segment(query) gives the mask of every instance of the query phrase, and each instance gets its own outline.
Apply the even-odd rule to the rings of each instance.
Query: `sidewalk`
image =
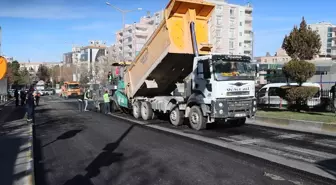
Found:
[[[30,185],[34,184],[33,167],[32,129],[32,125],[28,124],[24,117],[25,115],[25,107],[15,107],[14,102],[10,102],[6,107],[5,105],[0,113],[0,145],[1,149],[0,154],[0,174],[1,184],[6,185]]]

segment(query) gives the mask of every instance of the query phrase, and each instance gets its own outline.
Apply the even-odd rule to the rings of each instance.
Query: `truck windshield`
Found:
[[[70,89],[79,89],[79,84],[69,84],[68,87]]]
[[[238,61],[232,61],[218,60],[213,63],[213,69],[215,77],[215,79],[219,81],[232,80],[254,80],[256,71],[255,66],[254,64],[248,62]]]

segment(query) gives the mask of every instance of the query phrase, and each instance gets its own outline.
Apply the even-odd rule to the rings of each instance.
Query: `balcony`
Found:
[[[252,45],[245,45],[244,47],[244,51],[252,51]]]
[[[253,18],[252,16],[248,14],[248,15],[245,16],[245,20],[246,22],[250,22],[254,19]]]
[[[135,34],[136,36],[147,37],[148,36],[148,32],[144,31],[136,31]]]
[[[136,29],[138,29],[142,31],[146,31],[148,29],[148,25],[146,24],[136,23],[135,25]]]
[[[245,24],[245,31],[252,31],[252,24]]]
[[[252,41],[253,40],[252,35],[248,34],[245,34],[244,36],[244,40],[247,41]]]

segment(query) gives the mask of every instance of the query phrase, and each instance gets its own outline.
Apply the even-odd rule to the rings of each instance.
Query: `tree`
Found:
[[[37,74],[36,74],[39,79],[39,80],[48,81],[50,79],[50,75],[48,67],[47,67],[44,65],[40,65],[38,69]]]
[[[19,77],[18,82],[17,80],[18,85],[26,85],[31,83],[30,75],[28,70],[26,70],[28,69],[24,67],[23,69],[19,70]]]
[[[317,32],[308,27],[303,17],[299,29],[295,25],[289,36],[286,35],[283,41],[282,47],[292,59],[292,60],[287,63],[283,66],[282,70],[286,78],[291,80],[297,82],[298,86],[286,86],[281,88],[279,93],[281,97],[288,101],[289,106],[299,111],[306,105],[308,99],[312,98],[318,91],[318,87],[303,87],[302,84],[312,77],[316,73],[316,68],[314,64],[304,60],[310,60],[314,58],[314,56],[318,55],[321,47],[320,37]]]
[[[292,60],[285,64],[282,69],[285,76],[293,81],[297,82],[299,85],[300,86],[314,75],[316,71],[316,68],[314,64],[309,62],[303,61],[298,61]]]
[[[86,75],[81,74],[80,77],[79,83],[80,82],[82,84],[87,84],[89,81],[89,77]]]
[[[319,35],[317,31],[313,31],[310,27],[308,27],[304,18],[303,16],[299,29],[296,25],[290,33],[289,36],[286,35],[283,41],[282,47],[293,60],[310,60],[314,58],[315,56],[319,54],[321,46],[321,40]]]
[[[8,84],[11,85],[14,83],[14,76],[11,63],[8,62],[7,65],[7,74],[6,75]]]

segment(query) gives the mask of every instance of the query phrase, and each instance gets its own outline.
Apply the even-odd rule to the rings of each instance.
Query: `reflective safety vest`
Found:
[[[110,101],[109,95],[110,94],[106,93],[103,95],[104,101],[105,103],[109,103]]]

